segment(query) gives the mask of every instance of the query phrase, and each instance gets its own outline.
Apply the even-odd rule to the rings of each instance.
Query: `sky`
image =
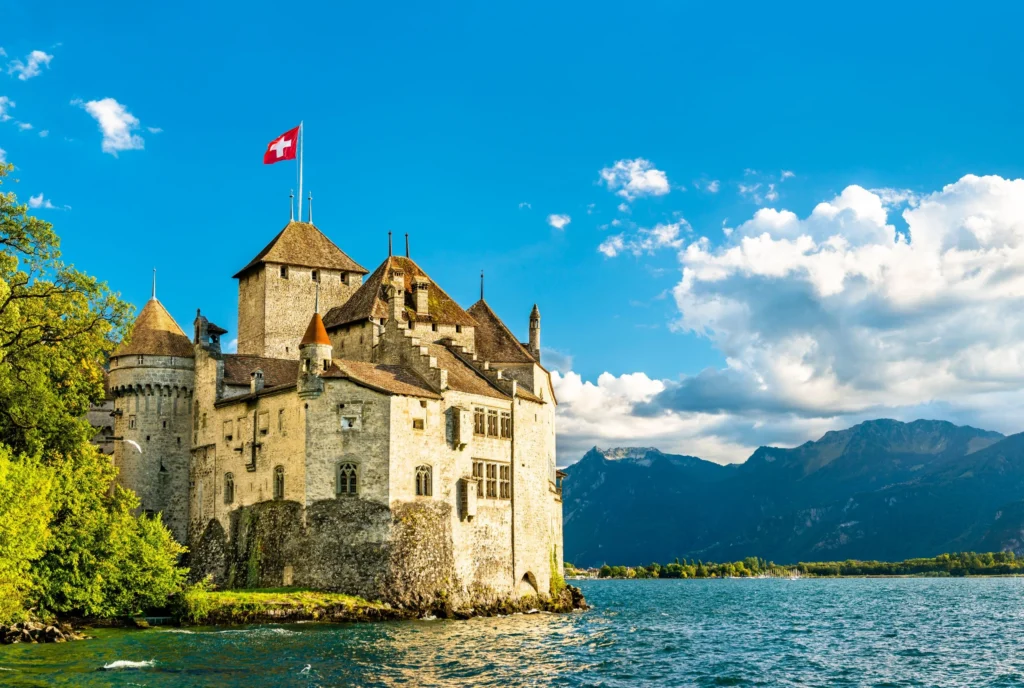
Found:
[[[1024,399],[1024,143],[1018,38],[1024,7],[1014,3],[828,4],[603,3],[187,3],[34,3],[5,1],[0,9],[0,158],[16,165],[12,190],[60,233],[65,260],[105,281],[139,308],[149,296],[151,271],[157,267],[160,298],[187,332],[197,309],[228,330],[236,329],[237,291],[232,277],[288,222],[288,193],[296,187],[294,164],[262,165],[266,144],[301,121],[305,123],[305,188],[314,194],[314,222],[347,253],[371,271],[386,257],[387,231],[410,235],[412,257],[465,308],[477,299],[480,269],[487,271],[487,301],[524,341],[532,304],[541,308],[544,363],[556,373],[560,466],[574,462],[591,446],[651,446],[721,462],[742,462],[759,445],[792,446],[869,418],[939,418],[1014,434],[1024,429],[1019,411]]]

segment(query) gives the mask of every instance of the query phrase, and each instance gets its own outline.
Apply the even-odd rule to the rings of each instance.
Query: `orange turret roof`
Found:
[[[319,313],[315,311],[300,343],[300,347],[310,344],[325,345],[331,346],[331,342],[328,336],[322,319]]]

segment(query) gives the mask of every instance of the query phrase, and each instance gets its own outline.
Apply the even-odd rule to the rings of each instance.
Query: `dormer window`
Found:
[[[280,268],[280,277],[283,279],[288,279],[288,267],[283,265]]]

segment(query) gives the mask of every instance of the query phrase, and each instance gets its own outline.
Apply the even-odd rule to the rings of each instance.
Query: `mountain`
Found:
[[[1006,437],[998,433],[941,421],[920,420],[909,423],[883,419],[863,423],[791,449],[760,447],[743,464],[723,466],[694,457],[666,454],[651,448],[593,449],[568,470],[564,486],[565,558],[578,566],[664,562],[678,557],[720,561],[756,556],[785,563],[855,558],[895,560],[959,550],[1024,550],[1024,434]]]

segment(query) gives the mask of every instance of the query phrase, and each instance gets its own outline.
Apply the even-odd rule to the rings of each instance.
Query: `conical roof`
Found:
[[[370,318],[385,319],[389,317],[388,307],[383,288],[390,281],[390,274],[393,269],[400,269],[404,272],[405,319],[411,321],[423,321],[446,325],[476,326],[475,320],[431,279],[428,286],[428,315],[416,314],[415,299],[412,290],[413,278],[420,277],[431,278],[410,258],[390,255],[362,284],[358,290],[341,306],[333,308],[327,313],[324,320],[327,327],[333,328],[353,322],[366,320]]]
[[[330,346],[331,342],[326,332],[323,321],[319,313],[315,312],[312,317],[299,346],[303,346],[311,344],[326,345]]]
[[[291,221],[278,235],[243,268],[233,276],[238,279],[253,268],[266,263],[274,263],[315,268],[333,269],[364,274],[369,272],[350,258],[316,227],[311,223]]]
[[[494,363],[533,363],[534,359],[485,301],[481,299],[469,308],[469,313],[478,324],[474,332],[475,352],[479,360],[484,360]]]
[[[113,356],[138,355],[154,355],[184,357],[194,356],[193,346],[188,337],[165,308],[154,296],[147,303],[138,316],[128,340],[124,342],[114,351]]]

